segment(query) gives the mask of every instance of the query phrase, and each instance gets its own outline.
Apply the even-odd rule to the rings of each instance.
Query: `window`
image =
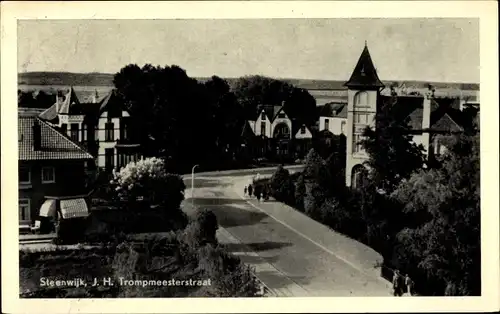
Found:
[[[261,116],[261,120],[266,120],[266,116],[264,111],[262,111]]]
[[[42,183],[54,183],[55,181],[55,171],[54,167],[43,167],[42,170]]]
[[[70,137],[73,141],[78,142],[79,140],[79,125],[75,123],[72,123],[70,126],[71,130],[70,133]]]
[[[325,119],[324,122],[324,128],[325,130],[329,130],[329,119]]]
[[[129,121],[126,119],[122,118],[120,125],[120,140],[124,140],[128,139],[129,133],[128,135]]]
[[[19,170],[19,183],[24,184],[30,184],[31,182],[31,169],[28,167],[20,167]]]
[[[110,122],[107,122],[105,125],[105,140],[108,141],[114,141],[114,123]]]
[[[20,198],[19,201],[19,220],[22,222],[31,222],[30,200],[31,199],[21,198]]]
[[[359,134],[354,134],[353,145],[354,152],[357,153],[363,152],[363,147],[361,143],[359,142],[363,139],[361,135]]]
[[[284,112],[280,112],[278,115],[278,118],[286,118],[286,114]]]
[[[347,122],[343,121],[341,123],[341,133],[343,133],[344,135],[345,131],[345,127],[346,123]]]
[[[260,134],[265,136],[266,132],[266,124],[265,122],[261,122],[261,130]]]
[[[109,148],[105,149],[105,166],[107,170],[112,169],[114,166],[114,149],[112,148]]]
[[[355,113],[354,116],[354,123],[361,124],[368,124],[368,114],[359,113]]]
[[[82,141],[86,141],[87,139],[87,124],[83,123],[85,124],[82,124]]]
[[[61,128],[61,132],[65,134],[66,134],[67,130],[67,124],[63,123],[60,128]]]
[[[302,125],[300,129],[300,133],[303,134],[307,133],[306,132],[306,130],[305,125]]]
[[[361,106],[367,106],[368,104],[368,93],[363,91],[358,93],[357,93],[354,98],[354,103],[356,106],[360,105]]]

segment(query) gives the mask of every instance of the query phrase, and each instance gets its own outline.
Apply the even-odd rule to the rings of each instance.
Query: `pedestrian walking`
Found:
[[[262,197],[264,201],[268,199],[268,193],[267,188],[264,188],[263,190]]]
[[[247,189],[248,189],[246,185],[245,184],[244,191],[244,196],[247,196]]]
[[[399,270],[395,270],[394,273],[392,281],[393,288],[393,292],[394,296],[401,296],[402,294],[402,288],[401,286],[402,282],[401,282],[402,280]]]
[[[248,187],[248,193],[249,197],[252,197],[253,190],[253,186],[250,184]]]
[[[413,287],[413,282],[411,278],[410,278],[408,274],[406,274],[405,277],[405,281],[406,291],[410,296],[412,295]]]
[[[257,193],[256,197],[259,202],[260,202],[261,198],[261,191],[257,192]]]

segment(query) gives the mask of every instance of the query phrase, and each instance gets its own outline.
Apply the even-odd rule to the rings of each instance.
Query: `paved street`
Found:
[[[183,204],[183,208],[189,215],[193,215],[196,207],[211,208],[217,216],[221,227],[218,235],[221,242],[227,245],[228,250],[240,256],[242,260],[256,268],[257,275],[277,296],[390,296],[390,285],[378,275],[379,270],[373,266],[382,259],[376,252],[359,243],[334,232],[304,215],[280,203],[271,201],[263,203],[242,197],[244,185],[251,182],[252,174],[239,175],[235,173],[230,176],[213,176],[202,174],[195,179],[195,195],[191,198],[191,180],[186,178],[186,199]],[[262,175],[272,174],[270,172],[261,172]]]

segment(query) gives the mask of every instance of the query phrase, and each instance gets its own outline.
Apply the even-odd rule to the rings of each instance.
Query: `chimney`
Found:
[[[33,147],[34,151],[37,151],[41,150],[41,127],[39,122],[38,119],[35,119],[33,125]]]
[[[433,96],[432,89],[429,85],[429,89],[425,94],[425,95],[423,99],[423,103],[422,126],[422,130],[425,130],[422,134],[422,143],[426,152],[426,153],[427,158],[429,153],[430,139],[430,135],[428,131],[430,127],[431,107],[431,103],[433,99]]]

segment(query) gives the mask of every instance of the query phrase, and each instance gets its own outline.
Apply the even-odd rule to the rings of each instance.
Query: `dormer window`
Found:
[[[266,120],[266,116],[264,111],[262,111],[261,116],[261,120]]]
[[[280,112],[278,115],[278,118],[286,118],[286,114],[284,112]]]
[[[300,133],[303,134],[307,133],[306,132],[306,130],[305,125],[302,125],[300,129]]]
[[[108,141],[114,141],[114,123],[110,122],[107,122],[105,125],[105,140]]]

